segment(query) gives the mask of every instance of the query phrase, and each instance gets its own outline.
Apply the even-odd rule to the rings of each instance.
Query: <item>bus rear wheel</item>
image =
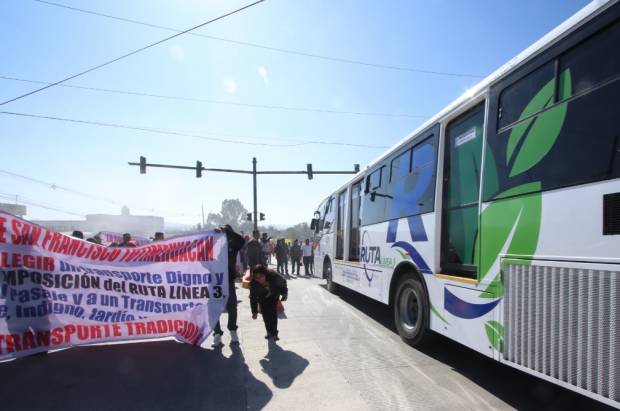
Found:
[[[332,269],[331,262],[327,261],[324,264],[323,270],[324,276],[327,281],[326,286],[327,290],[331,293],[335,293],[337,290],[337,284],[333,282],[332,277]]]
[[[393,307],[395,324],[401,338],[410,345],[416,347],[422,346],[430,342],[433,333],[429,327],[429,306],[428,297],[421,281],[412,274],[406,274],[399,280],[396,290]]]

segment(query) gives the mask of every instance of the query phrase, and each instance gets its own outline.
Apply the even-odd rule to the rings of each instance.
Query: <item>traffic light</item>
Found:
[[[247,221],[252,221],[252,213],[247,213],[246,217]]]
[[[202,176],[202,163],[201,161],[197,161],[196,164],[196,178],[201,178]]]
[[[359,173],[360,169],[360,165],[358,164],[354,164],[354,171],[357,173]]]
[[[313,175],[312,164],[307,164],[307,171],[308,179],[311,180],[313,179]]]
[[[261,212],[259,215],[260,217],[260,221],[264,221],[265,219],[265,214]]]
[[[140,156],[140,166],[139,164],[140,170],[140,174],[146,174],[146,159],[144,156]]]

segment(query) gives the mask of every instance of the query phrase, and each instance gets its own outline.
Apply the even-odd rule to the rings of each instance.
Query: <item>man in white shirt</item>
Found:
[[[303,261],[305,276],[309,276],[310,275],[309,271],[309,267],[311,263],[312,257],[313,259],[312,252],[312,247],[310,244],[309,239],[306,239],[304,245],[302,245]]]

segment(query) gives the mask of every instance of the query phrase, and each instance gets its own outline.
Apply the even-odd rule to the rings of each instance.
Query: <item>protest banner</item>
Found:
[[[106,231],[101,231],[95,235],[100,237],[102,245],[108,246],[114,243],[121,244],[123,241],[123,234],[114,232]],[[150,243],[151,242],[148,238],[134,235],[132,235],[132,240],[135,241],[138,246]]]
[[[173,336],[183,342],[199,345],[208,337],[224,309],[228,294],[227,249],[225,233],[209,231],[174,238],[134,248],[110,248],[57,233],[0,211],[0,360],[79,345],[116,341],[140,340]]]

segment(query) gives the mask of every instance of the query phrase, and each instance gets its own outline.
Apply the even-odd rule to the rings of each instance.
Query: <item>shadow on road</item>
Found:
[[[192,410],[196,409],[231,410],[262,409],[271,399],[273,395],[270,389],[250,373],[241,350],[238,346],[232,346],[232,355],[227,358],[217,350],[209,350],[169,341],[159,341],[146,343],[83,347],[75,348],[42,356],[28,357],[0,365],[0,396],[3,410],[23,409],[92,410]],[[246,398],[246,385],[251,393],[251,399]]]
[[[479,386],[516,409],[557,410],[612,410],[612,408],[586,397],[502,364],[445,337],[438,335],[433,345],[418,350],[447,365]],[[397,334],[393,319],[393,313],[389,307],[353,291],[340,287],[336,294],[340,299],[371,318],[377,323]],[[327,292],[324,285],[320,285]]]
[[[303,357],[291,351],[285,350],[270,339],[269,344],[268,352],[265,358],[261,359],[260,362],[264,372],[271,378],[275,386],[282,389],[291,387],[296,377],[302,374],[309,364],[309,361]]]

